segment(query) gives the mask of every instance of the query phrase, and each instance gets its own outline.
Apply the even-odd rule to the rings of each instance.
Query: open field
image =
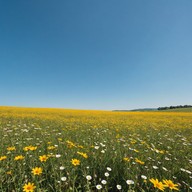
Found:
[[[185,192],[192,191],[192,113],[184,112],[120,112],[98,111],[26,108],[0,107],[0,136],[1,140],[0,155],[0,192],[19,192],[23,191],[30,192],[91,191],[179,191]]]

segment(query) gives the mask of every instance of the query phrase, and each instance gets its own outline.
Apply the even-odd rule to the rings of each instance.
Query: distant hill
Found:
[[[172,106],[166,107],[168,106],[164,107],[159,107],[158,110],[161,111],[169,111],[167,110],[171,111],[174,110],[174,111],[178,109],[178,111],[190,111],[191,108],[192,110],[192,105],[178,105],[176,106]],[[190,110],[187,110],[188,109]]]
[[[112,110],[115,111],[123,112],[138,111],[155,111],[170,112],[192,112],[192,106],[190,105],[180,105],[176,106],[165,107],[153,108],[143,108],[128,110]]]
[[[134,109],[129,111],[153,111],[158,109],[156,108],[141,108],[139,109]]]
[[[112,110],[115,111],[124,112],[137,111],[155,111],[158,109],[156,108],[141,108],[139,109],[125,110]]]

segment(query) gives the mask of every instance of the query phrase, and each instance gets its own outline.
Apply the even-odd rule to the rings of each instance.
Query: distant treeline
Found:
[[[171,109],[184,108],[191,108],[192,106],[192,105],[180,105],[176,106],[164,107],[159,107],[158,110],[164,110]]]

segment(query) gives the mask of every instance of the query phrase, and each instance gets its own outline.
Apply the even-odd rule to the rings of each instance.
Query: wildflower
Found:
[[[163,180],[164,186],[170,188],[172,190],[180,190],[176,187],[179,185],[173,183],[171,180]]]
[[[62,181],[66,181],[67,179],[67,177],[61,177],[61,179]]]
[[[7,150],[9,151],[13,151],[17,149],[13,146],[14,147],[8,147]]]
[[[62,156],[60,154],[56,154],[56,158],[60,158]]]
[[[191,174],[192,174],[192,172],[188,170],[185,170],[186,173]]]
[[[116,185],[117,189],[120,190],[122,189],[122,186],[120,185]]]
[[[25,159],[24,158],[24,156],[20,155],[18,156],[17,156],[13,159],[16,161]]]
[[[107,184],[107,181],[106,180],[102,180],[101,182],[103,185]]]
[[[51,153],[47,155],[48,159],[50,157],[55,157],[57,156],[52,154],[54,153]]]
[[[145,163],[137,158],[135,158],[135,162],[136,162],[142,165]]]
[[[98,184],[97,186],[96,184],[96,187],[98,190],[102,189],[102,185]]]
[[[47,149],[49,150],[53,150],[57,147],[53,146],[48,146]]]
[[[78,154],[84,157],[84,158],[88,158],[88,155],[86,153],[78,152],[76,153]]]
[[[109,167],[107,167],[108,172],[109,171],[111,171],[113,170]]]
[[[99,144],[103,147],[107,146],[105,144],[101,143]]]
[[[6,157],[8,156],[1,156],[0,159],[0,161],[2,161],[8,158]]]
[[[164,184],[163,183],[158,181],[158,179],[152,179],[154,178],[150,179],[150,182],[153,183],[154,187],[160,189],[158,190],[164,191]]]
[[[163,170],[168,171],[165,167],[162,167]]]
[[[44,155],[40,156],[39,155],[39,160],[42,162],[46,162],[48,158],[48,156]]]
[[[159,150],[159,153],[164,154],[166,152],[163,150]]]
[[[92,179],[93,178],[89,175],[87,175],[86,178],[88,181]]]
[[[145,180],[148,178],[144,175],[141,175],[141,178]]]
[[[26,192],[33,192],[36,187],[34,184],[34,183],[29,182],[23,186],[23,191]]]
[[[27,146],[22,149],[25,151],[33,151],[37,149],[37,147],[33,146]]]
[[[133,151],[137,153],[140,152],[138,150],[134,149]]]
[[[153,166],[152,165],[153,169],[158,169],[158,167],[157,166]]]
[[[35,146],[30,146],[30,150],[33,151],[37,149],[37,147]]]
[[[96,146],[93,148],[98,149],[99,149],[99,146]]]
[[[42,173],[42,168],[38,167],[36,167],[32,169],[32,173],[35,175],[41,175]]]
[[[68,149],[69,148],[76,147],[76,146],[73,142],[69,141],[66,141]]]
[[[12,173],[12,171],[7,171],[6,173],[7,175],[11,175]]]
[[[128,180],[125,182],[129,185],[133,185],[134,183],[134,181],[132,180]]]
[[[66,168],[64,166],[59,166],[61,167],[58,169],[63,170]]]
[[[130,158],[126,157],[124,158],[123,159],[123,160],[129,162],[130,160]]]
[[[186,171],[186,170],[182,168],[179,169],[184,172]]]
[[[80,165],[80,160],[76,159],[72,159],[71,162],[74,166],[76,166]]]
[[[107,172],[104,174],[107,178],[109,175],[109,173]]]

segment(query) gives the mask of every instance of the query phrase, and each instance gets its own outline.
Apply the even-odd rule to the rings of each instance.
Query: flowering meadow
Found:
[[[122,112],[75,110],[51,109],[0,107],[0,192],[53,192],[76,191],[80,192],[97,191],[116,191],[135,192],[178,191],[185,192],[192,191],[192,112]]]

